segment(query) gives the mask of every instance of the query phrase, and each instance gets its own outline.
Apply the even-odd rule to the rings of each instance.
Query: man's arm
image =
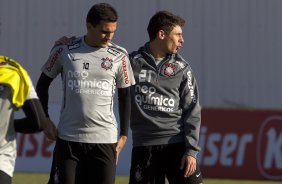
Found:
[[[48,93],[49,87],[51,84],[53,80],[53,79],[49,77],[43,73],[42,72],[36,86],[36,91],[39,98],[43,107],[45,113],[47,117],[49,117],[48,108],[48,103],[49,97]]]
[[[191,70],[189,68],[188,72],[186,69],[186,73],[185,80],[181,83],[180,94],[180,100],[182,111],[182,119],[184,126],[186,149],[186,154],[194,157],[195,158],[200,149],[198,142],[199,142],[199,137],[201,121],[201,107],[199,103],[199,96],[198,87],[196,81],[196,80],[193,75]]]
[[[118,91],[119,110],[120,122],[120,136],[127,136],[128,134],[128,129],[130,120],[131,104],[130,87],[126,87],[128,88],[119,88]]]
[[[41,131],[47,126],[47,122],[48,122],[40,102],[38,99],[29,99],[28,101],[27,99],[22,107],[22,108],[26,116],[25,118],[19,119],[14,120],[14,124],[15,130],[16,132],[25,133],[35,133]]]
[[[44,130],[44,134],[51,140],[56,140],[57,135],[57,131],[56,127],[53,122],[49,119],[48,107],[48,103],[49,95],[48,96],[49,87],[51,83],[54,80],[43,73],[41,73],[41,75],[37,83],[36,87],[36,91],[38,96],[40,100],[44,111],[47,117],[49,122]]]
[[[201,121],[201,108],[199,104],[199,94],[197,85],[196,80],[192,74],[190,67],[185,73],[185,80],[181,83],[180,98],[181,106],[183,110],[182,119],[184,126],[184,134],[185,138],[186,150],[181,162],[181,168],[185,168],[184,177],[188,177],[192,175],[196,169],[196,156],[200,149],[198,142],[199,142],[199,136]]]
[[[120,122],[120,135],[119,139],[117,143],[116,152],[116,158],[118,162],[118,160],[119,154],[123,148],[126,142],[128,133],[128,129],[130,120],[131,104],[130,87],[126,87],[128,88],[119,88],[118,91],[119,110]]]

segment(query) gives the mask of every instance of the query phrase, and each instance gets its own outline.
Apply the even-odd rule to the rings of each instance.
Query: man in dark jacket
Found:
[[[183,59],[177,52],[182,46],[184,42],[182,31],[185,21],[181,18],[167,11],[159,11],[150,20],[147,30],[151,40],[137,51],[131,54],[131,63],[136,81],[136,85],[131,88],[132,103],[131,126],[133,138],[133,145],[130,176],[130,184],[145,183],[156,183],[160,184],[165,183],[165,175],[170,183],[181,184],[187,183],[192,184],[197,184],[202,183],[202,176],[196,161],[196,156],[200,149],[198,144],[201,119],[201,108],[199,104],[199,94],[196,81],[188,62]]]

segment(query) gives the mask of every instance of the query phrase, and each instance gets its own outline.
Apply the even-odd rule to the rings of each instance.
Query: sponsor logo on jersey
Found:
[[[120,52],[114,49],[109,47],[107,50],[107,52],[115,56],[117,56],[121,54]]]
[[[69,51],[70,50],[75,49],[80,47],[80,43],[76,43],[73,45],[68,46]]]
[[[190,93],[191,98],[193,103],[196,103],[197,101],[196,97],[194,93],[194,88],[192,82],[192,73],[193,72],[189,71],[187,73],[188,78],[188,82],[187,83]]]
[[[91,78],[90,80],[88,79],[89,73],[86,71],[68,71],[67,74],[68,82],[67,80],[67,85],[69,88],[77,93],[90,94],[94,94],[102,96],[110,96],[112,93],[111,89],[111,85],[109,81],[105,80],[99,80]]]
[[[142,85],[138,85],[140,84],[136,85],[135,86],[135,93],[136,93],[135,97],[135,101],[138,105],[144,109],[152,111],[157,111],[172,112],[174,109],[175,101],[173,98],[169,98],[160,94],[156,93],[156,88],[152,86]]]
[[[81,59],[72,58],[72,61],[79,61]]]
[[[182,70],[185,66],[183,62],[184,61],[176,61],[176,65],[177,63]]]
[[[110,69],[112,69],[112,64],[113,60],[107,57],[108,58],[102,58],[103,63],[102,61],[101,66],[101,67],[107,70]]]
[[[81,59],[79,58],[75,58],[75,55],[74,55],[70,53],[68,55],[72,62],[73,61],[77,61]]]
[[[63,48],[58,48],[54,54],[51,58],[51,59],[48,66],[47,65],[46,69],[49,73],[52,69],[59,56],[63,50]]]
[[[124,77],[124,83],[127,84],[129,83],[129,79],[128,75],[127,68],[126,56],[124,55],[121,60],[122,60],[123,75]]]
[[[162,68],[163,74],[164,75],[170,77],[175,75],[175,70],[176,66],[175,65],[170,63],[167,63],[163,65],[163,70]]]
[[[149,85],[151,81],[151,72],[146,70],[141,70],[138,78],[140,83],[135,85],[135,103],[139,105],[142,109],[150,110],[151,111],[155,111],[172,112],[174,109],[175,104],[175,100],[172,98],[167,97],[157,93],[157,89],[153,86]],[[145,82],[145,84],[142,83]],[[139,85],[142,84],[144,85]]]

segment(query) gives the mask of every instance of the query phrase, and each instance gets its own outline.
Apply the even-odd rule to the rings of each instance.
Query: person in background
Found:
[[[113,184],[115,180],[116,163],[120,152],[126,143],[128,131],[131,107],[130,96],[130,86],[135,84],[135,82],[127,51],[123,48],[111,42],[117,27],[118,14],[112,6],[106,3],[100,3],[92,6],[87,15],[86,22],[87,31],[86,35],[76,38],[72,45],[58,45],[53,48],[47,61],[42,68],[42,73],[38,81],[36,89],[46,114],[48,116],[48,90],[51,83],[58,75],[61,75],[63,87],[63,99],[60,120],[58,124],[58,136],[55,147],[52,166],[49,183],[78,184],[96,183],[103,184]],[[118,139],[117,123],[113,111],[113,100],[115,92],[118,87],[120,126],[120,134]]]
[[[147,29],[150,41],[136,51],[130,54],[131,62],[135,77],[136,85],[131,88],[132,105],[131,124],[133,143],[130,174],[130,184],[152,184],[150,183],[165,184],[165,176],[170,184],[197,184],[202,183],[202,175],[196,162],[197,154],[200,150],[199,145],[199,134],[201,122],[201,109],[199,101],[199,92],[195,77],[187,60],[183,59],[178,53],[184,42],[182,30],[186,20],[167,11],[160,11],[151,17]]]
[[[51,122],[49,122],[44,112],[29,76],[25,69],[17,62],[5,56],[0,56],[0,126],[0,184],[11,184],[15,165],[17,152],[16,145],[16,132],[25,133],[36,133],[43,130],[46,131],[46,136],[50,139],[54,139],[56,135],[51,133],[56,131],[50,130],[53,128]],[[14,112],[20,109],[24,111],[25,117],[20,119],[14,119]]]

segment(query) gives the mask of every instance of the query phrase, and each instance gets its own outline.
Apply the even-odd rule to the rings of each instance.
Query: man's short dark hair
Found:
[[[104,3],[99,3],[94,5],[93,5],[89,11],[87,15],[86,22],[92,24],[94,27],[102,21],[109,22],[117,22],[118,18],[118,16],[117,12],[114,7],[113,8],[110,4]]]
[[[185,20],[180,17],[173,14],[167,11],[160,11],[153,15],[148,25],[147,30],[149,35],[150,41],[156,38],[158,31],[162,30],[166,33],[164,34],[169,34],[175,26],[178,26],[183,27],[185,24]]]

